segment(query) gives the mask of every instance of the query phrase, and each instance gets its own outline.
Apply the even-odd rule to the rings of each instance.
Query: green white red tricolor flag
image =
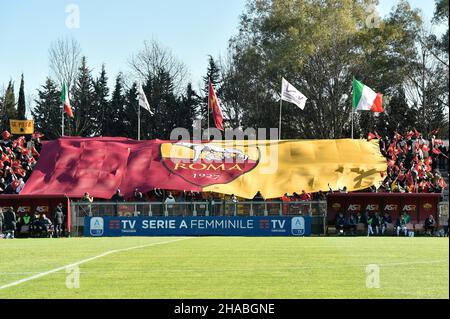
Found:
[[[61,94],[61,104],[62,102],[64,106],[64,110],[70,118],[74,118],[74,117],[71,105],[70,104],[69,95],[66,83],[64,83],[63,86]]]
[[[370,88],[365,85],[361,82],[353,78],[353,111],[371,111],[375,113],[379,113],[384,112],[382,101],[383,95],[374,91]]]

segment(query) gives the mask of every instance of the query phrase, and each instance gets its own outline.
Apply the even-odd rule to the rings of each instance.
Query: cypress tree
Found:
[[[26,120],[26,105],[25,101],[24,84],[24,77],[22,73],[21,80],[21,81],[19,93],[18,106],[17,110],[18,114],[18,119],[21,120]]]

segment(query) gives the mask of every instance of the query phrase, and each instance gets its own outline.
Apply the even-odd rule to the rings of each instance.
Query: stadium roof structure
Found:
[[[282,197],[284,193],[302,192],[316,192],[320,190],[328,190],[328,183],[334,189],[346,187],[350,191],[361,190],[380,183],[387,168],[386,159],[381,155],[378,143],[374,141],[358,140],[332,140],[246,141],[217,141],[212,142],[184,141],[164,141],[160,140],[138,141],[125,138],[93,138],[65,137],[57,140],[44,142],[39,160],[21,195],[39,195],[66,194],[71,198],[80,198],[87,192],[96,198],[110,199],[119,187],[124,197],[131,198],[136,187],[142,192],[148,192],[157,188],[169,190],[208,192],[227,194],[234,194],[239,197],[250,199],[259,191],[266,199]]]

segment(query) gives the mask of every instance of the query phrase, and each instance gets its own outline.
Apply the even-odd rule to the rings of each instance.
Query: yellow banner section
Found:
[[[230,175],[233,170],[242,170],[231,180],[221,184],[211,184],[202,189],[206,192],[214,192],[238,196],[249,199],[253,198],[259,190],[266,199],[282,197],[286,193],[299,193],[303,190],[307,192],[329,191],[329,186],[335,190],[347,187],[347,191],[356,191],[379,185],[383,180],[382,174],[387,171],[387,162],[380,152],[378,141],[373,141],[345,139],[341,140],[302,140],[280,141],[227,141],[210,143],[226,149],[235,149],[240,150],[239,155],[248,154],[244,158],[252,162],[243,168],[242,164],[238,167],[230,167]]]
[[[15,135],[22,135],[33,134],[34,132],[34,121],[32,120],[10,120],[10,123],[11,133]]]

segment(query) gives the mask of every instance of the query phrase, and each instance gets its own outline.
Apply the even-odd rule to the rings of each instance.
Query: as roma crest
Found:
[[[218,184],[227,184],[239,177],[253,170],[259,163],[261,154],[259,148],[255,146],[238,146],[226,143],[202,143],[179,142],[175,143],[163,143],[160,148],[161,156],[161,160],[165,167],[172,173],[182,178],[186,181],[196,186],[205,187]]]

